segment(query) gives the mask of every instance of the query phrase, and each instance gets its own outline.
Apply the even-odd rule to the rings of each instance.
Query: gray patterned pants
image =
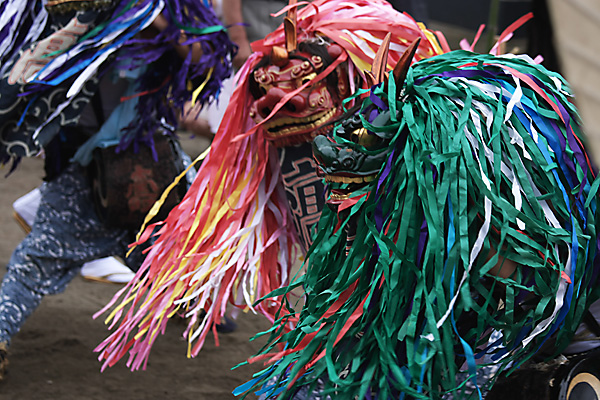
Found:
[[[93,209],[89,184],[80,166],[72,165],[54,180],[45,184],[41,188],[42,199],[31,232],[15,249],[8,264],[6,273],[0,288],[0,341],[9,341],[17,333],[27,318],[39,305],[43,296],[62,292],[70,281],[76,276],[84,262],[108,256],[124,254],[129,237],[127,230],[107,228],[99,221]]]

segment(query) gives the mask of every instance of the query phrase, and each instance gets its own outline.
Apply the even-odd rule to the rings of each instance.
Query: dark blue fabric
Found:
[[[126,230],[106,228],[98,219],[93,209],[88,181],[79,166],[72,165],[56,179],[43,185],[41,189],[42,198],[31,232],[18,246],[13,253],[8,265],[0,290],[0,341],[9,341],[13,335],[17,333],[28,316],[36,309],[44,295],[62,292],[79,271],[80,267],[86,262],[113,255],[124,255],[130,238]]]

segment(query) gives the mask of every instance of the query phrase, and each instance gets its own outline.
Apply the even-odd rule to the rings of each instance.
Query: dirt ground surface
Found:
[[[240,315],[237,320],[238,328],[233,334],[219,335],[220,347],[216,346],[211,334],[199,355],[193,359],[186,358],[186,343],[182,336],[185,326],[182,322],[172,321],[168,324],[165,335],[158,338],[151,353],[147,370],[131,372],[126,366],[124,360],[103,372],[94,349],[109,333],[102,319],[93,320],[91,316],[108,302],[122,285],[91,282],[77,276],[64,293],[44,298],[40,307],[27,321],[19,334],[14,337],[9,353],[10,367],[6,380],[0,383],[0,400],[50,399],[55,400],[87,399],[92,400],[108,399],[131,400],[172,399],[176,400],[231,399],[235,398],[231,393],[234,388],[248,380],[261,366],[244,366],[232,371],[233,367],[255,353],[262,343],[249,341],[254,334],[271,326],[264,317],[248,314]],[[12,202],[39,185],[43,174],[43,161],[39,159],[25,159],[15,173],[6,178],[7,168],[0,171],[0,275],[4,274],[6,265],[14,248],[26,235],[13,218]],[[200,144],[192,142],[192,152]]]

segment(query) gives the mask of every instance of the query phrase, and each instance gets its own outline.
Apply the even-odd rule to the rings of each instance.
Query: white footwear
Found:
[[[13,215],[15,219],[24,230],[29,233],[34,222],[36,213],[41,200],[41,193],[39,188],[37,188],[14,201],[13,206],[14,211]]]
[[[116,283],[128,283],[132,278],[136,274],[132,271],[120,261],[114,257],[107,257],[91,261],[84,264],[81,270],[82,276],[86,279],[94,281]],[[36,213],[41,201],[41,193],[38,187],[30,192],[19,198],[13,204],[14,213],[13,216],[26,233],[29,233],[34,222]]]
[[[109,283],[128,283],[136,274],[115,257],[106,257],[85,263],[82,267],[81,272],[82,278],[93,281]]]

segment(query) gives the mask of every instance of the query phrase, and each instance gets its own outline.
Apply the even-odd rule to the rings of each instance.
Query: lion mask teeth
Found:
[[[264,128],[270,135],[277,136],[283,136],[305,131],[318,129],[333,118],[336,113],[336,109],[331,109],[320,113],[311,115],[303,118],[285,117],[277,119],[277,120],[265,123]]]

